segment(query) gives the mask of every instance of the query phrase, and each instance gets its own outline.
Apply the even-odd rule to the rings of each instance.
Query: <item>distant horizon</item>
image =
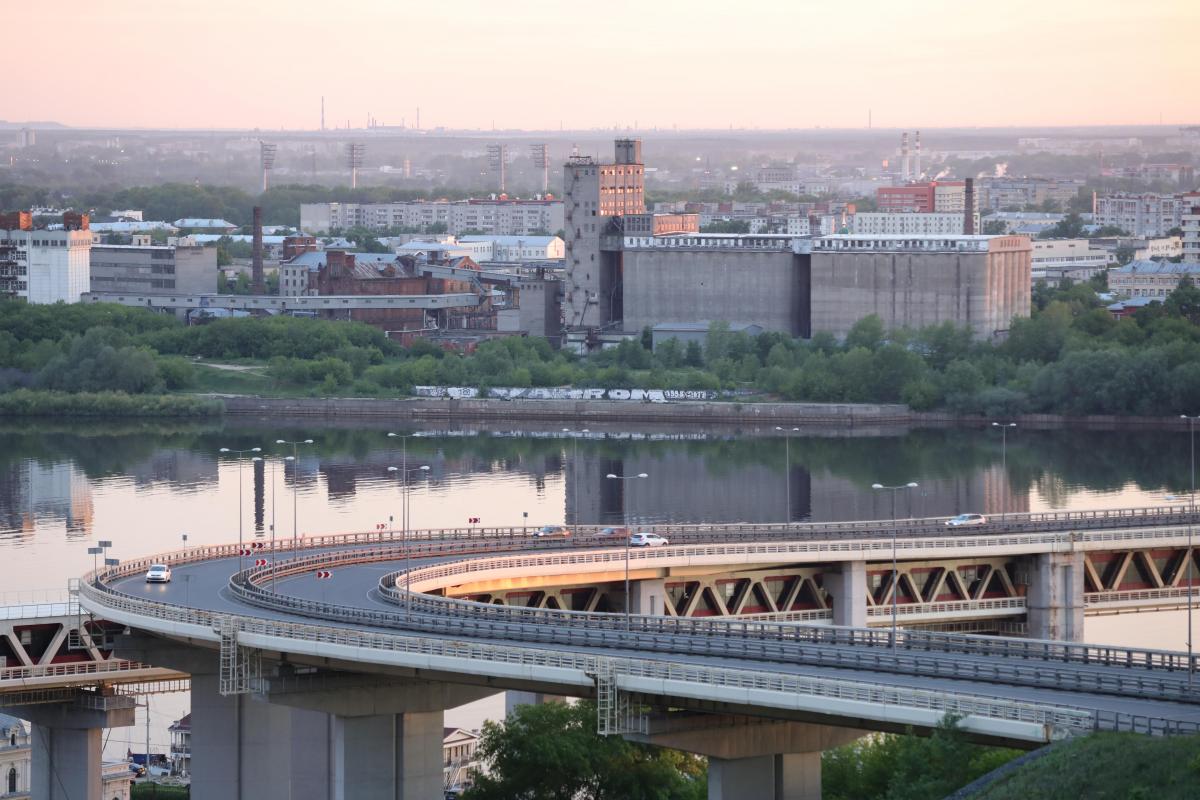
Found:
[[[502,7],[489,0],[446,0],[437,4],[398,4],[391,0],[366,0],[338,9],[306,0],[209,0],[202,4],[111,0],[83,6],[24,5],[15,13],[23,33],[5,41],[11,80],[5,95],[5,115],[87,129],[310,131],[338,126],[364,130],[370,120],[424,130],[484,131],[723,130],[742,123],[749,130],[842,130],[883,129],[1007,128],[1189,124],[1177,115],[1195,114],[1200,94],[1193,80],[1191,37],[1200,26],[1200,4],[1190,0],[1144,0],[1136,5],[1088,0],[1012,0],[1001,10],[953,0],[863,0],[851,10],[836,5],[773,0],[735,11],[712,0],[647,4],[634,0],[614,0],[603,8],[558,0],[523,0]]]

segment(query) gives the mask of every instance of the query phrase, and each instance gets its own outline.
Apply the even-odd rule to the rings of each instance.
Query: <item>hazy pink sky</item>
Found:
[[[861,127],[871,108],[878,127],[906,126],[1156,123],[1200,122],[1200,84],[1196,83],[1195,37],[1200,27],[1200,0],[1008,0],[992,4],[969,0],[767,0],[739,3],[722,0],[612,0],[584,3],[554,0],[93,0],[80,4],[21,3],[21,23],[0,49],[0,66],[9,79],[0,118],[99,126],[317,128],[321,95],[325,95],[327,124],[363,126],[368,112],[385,124],[411,123],[420,105],[422,126],[568,128],[639,124],[645,127]]]

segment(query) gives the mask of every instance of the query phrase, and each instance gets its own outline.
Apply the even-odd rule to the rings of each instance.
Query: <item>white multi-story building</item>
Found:
[[[1057,286],[1064,279],[1068,278],[1075,281],[1087,280],[1108,267],[1113,255],[1105,250],[1093,247],[1088,239],[1051,239],[1033,241],[1031,272],[1033,284],[1043,280],[1048,286]]]
[[[965,214],[961,211],[954,213],[902,213],[872,212],[855,214],[852,221],[852,230],[854,234],[863,235],[915,235],[922,236],[945,235],[964,235]],[[974,222],[975,230],[979,231],[979,219],[976,213]]]
[[[1183,277],[1188,276],[1194,283],[1200,280],[1200,263],[1180,263],[1149,261],[1134,261],[1121,267],[1109,270],[1109,290],[1119,297],[1148,297],[1164,299],[1173,292]]]
[[[459,237],[458,243],[463,246],[490,243],[490,255],[475,260],[485,260],[503,262],[525,262],[555,260],[565,259],[565,241],[557,236],[467,236]]]
[[[1181,227],[1183,231],[1182,252],[1183,260],[1189,262],[1200,263],[1200,197],[1196,197],[1187,207],[1181,217]]]
[[[360,227],[379,230],[392,229],[427,230],[434,226],[445,226],[445,232],[455,235],[474,232],[483,234],[524,236],[553,233],[564,228],[563,202],[556,200],[536,200],[481,199],[449,202],[418,201],[370,204],[346,203],[301,204],[301,228],[310,233],[327,233],[333,230]]]
[[[1182,227],[1182,217],[1186,210],[1200,203],[1200,194],[1118,193],[1096,198],[1094,221],[1097,225],[1118,227],[1132,235],[1142,237],[1162,237],[1174,228]]]
[[[92,238],[89,230],[67,230],[19,229],[15,230],[0,230],[0,297],[17,297],[36,304],[77,303],[82,295],[90,290],[90,253]]]

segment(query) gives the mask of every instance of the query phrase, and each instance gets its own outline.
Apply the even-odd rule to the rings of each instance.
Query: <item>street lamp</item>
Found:
[[[573,454],[572,459],[573,481],[573,490],[575,506],[574,525],[579,526],[579,505],[580,501],[579,492],[579,480],[580,468],[578,456],[578,436],[573,437]],[[563,428],[561,432],[569,434],[588,434],[590,431],[586,428],[575,431],[569,428]],[[571,525],[571,522],[568,518],[566,521]]]
[[[992,422],[990,427],[1000,429],[1002,434],[1002,471],[1004,478],[1007,492],[1007,477],[1006,454],[1006,438],[1007,430],[1013,428],[1017,427],[1017,423],[1004,423]],[[1007,512],[1009,504],[1005,503],[1005,511]]]
[[[1187,577],[1188,586],[1187,601],[1187,618],[1188,632],[1187,639],[1188,661],[1188,688],[1192,688],[1194,671],[1193,662],[1193,576],[1194,556],[1192,550],[1192,531],[1196,508],[1195,433],[1195,422],[1200,419],[1200,415],[1180,415],[1180,418],[1188,422],[1190,439],[1190,477],[1191,489],[1188,526],[1187,545],[1187,560],[1188,564]]]
[[[625,538],[624,593],[624,604],[626,628],[628,631],[631,627],[630,608],[630,541],[632,534],[627,532]],[[630,476],[620,476],[610,473],[606,475],[606,479],[628,481],[649,478],[648,474],[643,472]]]
[[[793,432],[799,432],[799,427],[793,427],[789,432],[782,427],[776,425],[775,430],[785,433],[785,477],[786,499],[786,522],[791,524],[792,518],[790,484],[790,432]]]
[[[896,498],[896,493],[900,490],[917,488],[919,484],[915,482],[910,482],[902,485],[887,486],[877,483],[872,485],[873,490],[885,490],[891,492],[892,500],[892,584],[891,588],[892,598],[891,633],[891,647],[894,651],[897,643],[898,583],[897,551]]]
[[[262,452],[260,447],[244,449],[219,448],[219,453],[236,455],[238,466],[238,523],[239,545],[239,573],[243,568],[243,513],[242,464],[244,459],[242,458],[245,454]]]
[[[301,444],[309,445],[313,444],[313,440],[309,439],[292,441],[281,439],[277,439],[275,444],[289,445],[293,445],[293,454],[290,458],[293,462],[294,471],[293,476],[293,540],[292,547],[293,551],[297,548],[298,540],[297,512],[298,504],[297,496],[298,490],[298,446]]]
[[[411,598],[410,591],[411,582],[410,575],[410,558],[408,537],[409,521],[409,474],[430,471],[430,466],[423,465],[412,469],[400,468],[393,466],[387,467],[388,473],[398,473],[402,481],[402,538],[404,554],[405,589],[405,618],[408,619],[410,615]]]

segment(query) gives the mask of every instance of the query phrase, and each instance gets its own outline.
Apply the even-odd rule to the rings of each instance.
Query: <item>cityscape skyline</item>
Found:
[[[362,0],[352,18],[372,23],[354,28],[349,52],[325,45],[333,40],[325,17],[276,0],[247,5],[217,0],[200,7],[122,3],[74,9],[69,19],[40,6],[24,9],[31,27],[59,26],[63,46],[47,61],[36,37],[20,37],[8,45],[13,63],[38,63],[39,80],[13,82],[4,114],[13,122],[55,122],[72,127],[319,130],[323,101],[326,129],[389,125],[428,130],[590,130],[619,128],[674,130],[857,128],[956,127],[1184,124],[1200,93],[1186,83],[1186,33],[1200,23],[1200,7],[1177,0],[1149,0],[1138,7],[1139,24],[1157,30],[1155,37],[1130,41],[1125,6],[1057,0],[1054,15],[1032,0],[1010,3],[1002,17],[992,18],[949,0],[927,0],[902,7],[866,0],[849,26],[840,8],[769,2],[758,13],[732,17],[713,13],[713,4],[668,3],[645,9],[623,1],[590,20],[563,15],[559,4],[529,0],[519,18],[481,0],[455,0],[447,6],[398,8],[380,0]],[[70,86],[91,69],[97,41],[119,41],[105,57],[108,78],[147,101],[118,103],[109,92],[84,93],[67,103],[46,85]],[[762,35],[768,18],[771,31],[799,29],[810,33],[776,46]],[[1062,75],[1062,91],[1047,91],[1046,75]],[[316,47],[329,57],[297,58],[300,50]],[[213,41],[234,58],[214,59]],[[1013,58],[1016,49],[1040,54],[1036,59]],[[813,65],[834,77],[814,80]],[[779,97],[804,97],[804,102],[779,102]]]

